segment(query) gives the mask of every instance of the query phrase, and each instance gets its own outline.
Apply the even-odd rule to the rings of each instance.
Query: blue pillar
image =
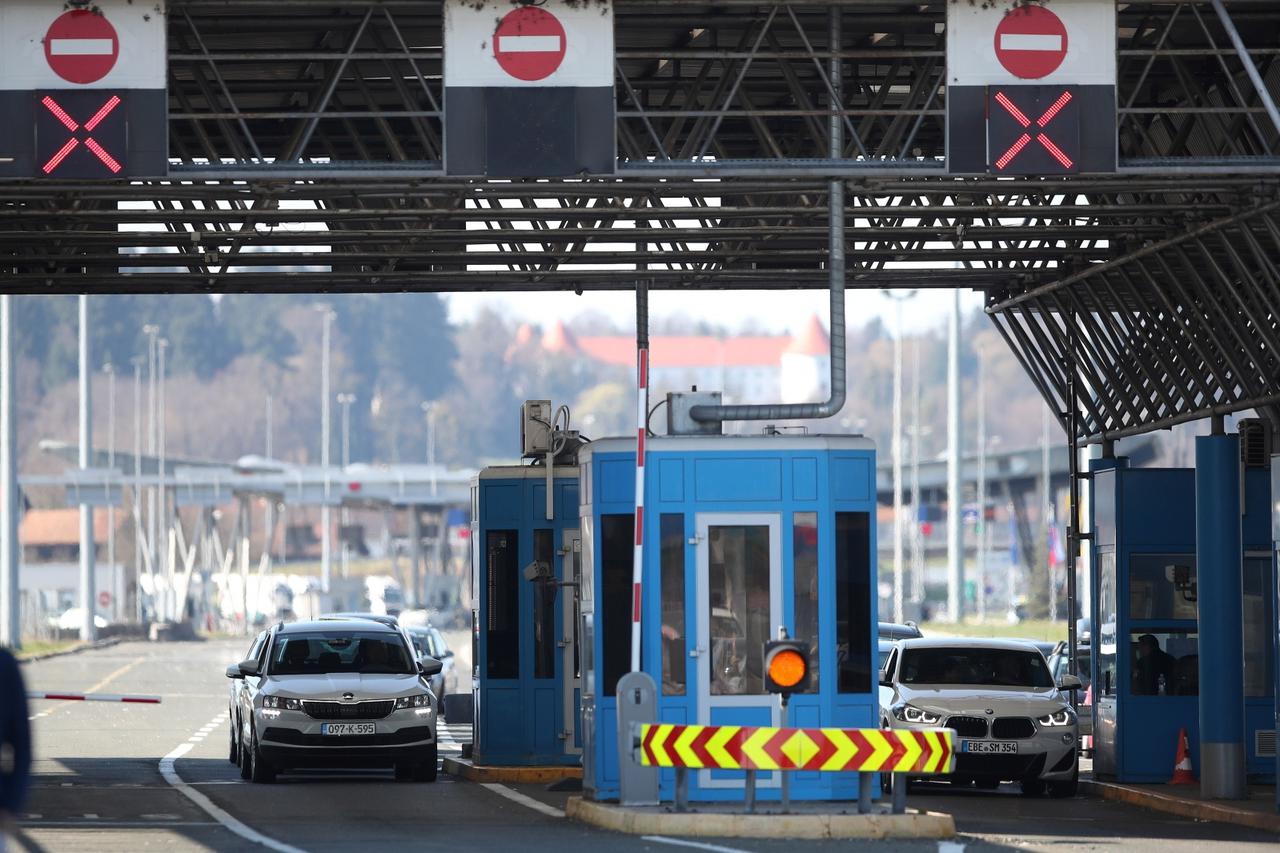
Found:
[[[1273,591],[1275,595],[1275,606],[1272,613],[1276,624],[1271,626],[1271,637],[1273,641],[1273,662],[1276,670],[1274,683],[1275,707],[1274,723],[1276,728],[1277,742],[1280,743],[1280,580],[1278,580]],[[1277,578],[1280,579],[1280,454],[1271,457],[1271,471],[1272,531],[1276,564]],[[1275,804],[1277,812],[1280,812],[1280,747],[1276,751],[1276,771]]]
[[[1198,596],[1200,754],[1202,797],[1223,799],[1242,799],[1246,794],[1243,691],[1241,466],[1238,435],[1221,435],[1220,421],[1215,422],[1213,435],[1196,437],[1196,543]]]

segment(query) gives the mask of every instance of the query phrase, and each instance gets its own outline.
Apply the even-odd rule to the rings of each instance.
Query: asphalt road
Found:
[[[242,782],[227,756],[225,665],[239,658],[246,643],[210,642],[171,644],[132,643],[31,664],[24,667],[30,690],[91,691],[161,694],[162,706],[40,701],[32,704],[37,755],[33,795],[24,815],[20,849],[57,851],[210,850],[264,850],[263,840],[281,853],[412,849],[448,851],[672,851],[709,848],[613,834],[568,822],[557,814],[570,794],[539,786],[483,787],[444,776],[435,784],[396,783],[389,772],[337,773],[320,771],[286,776],[270,787]],[[962,836],[953,843],[969,851],[1084,850],[1202,853],[1207,841],[1217,850],[1275,850],[1275,836],[1225,825],[1184,820],[1119,804],[1081,798],[1068,801],[1022,798],[1014,790],[953,792],[942,788],[912,796],[911,805],[955,813]],[[759,842],[734,839],[715,842],[721,851],[847,851],[851,842]],[[934,842],[877,842],[867,845],[877,850],[958,853],[962,848]]]

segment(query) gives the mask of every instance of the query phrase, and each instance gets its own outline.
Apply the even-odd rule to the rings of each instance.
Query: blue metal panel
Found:
[[[779,459],[740,456],[725,458],[694,458],[695,495],[697,501],[705,503],[750,501],[754,502],[779,501],[782,497],[782,471]]]
[[[682,502],[684,498],[684,468],[683,461],[679,459],[660,459],[657,466],[659,485],[659,501],[664,502]]]
[[[635,458],[633,453],[621,458],[617,455],[601,456],[595,475],[599,502],[604,503],[619,503],[634,506],[635,492]]]
[[[1244,516],[1242,520],[1242,540],[1244,550],[1267,551],[1272,550],[1271,529],[1271,488],[1269,472],[1264,469],[1245,469],[1245,477]]]
[[[487,527],[496,527],[506,524],[518,524],[521,519],[522,493],[520,482],[499,484],[486,482],[481,484],[482,489],[481,500],[483,506],[484,519]]]
[[[1124,537],[1127,544],[1134,547],[1148,545],[1161,549],[1177,548],[1189,550],[1194,547],[1196,531],[1196,509],[1194,499],[1196,484],[1194,473],[1189,469],[1131,469],[1126,471],[1119,481],[1122,490]]]
[[[811,457],[792,458],[792,497],[798,501],[812,501],[817,500],[818,478],[818,459]]]
[[[850,457],[838,457],[831,461],[831,491],[833,500],[865,501],[874,493],[872,460],[862,455]]]

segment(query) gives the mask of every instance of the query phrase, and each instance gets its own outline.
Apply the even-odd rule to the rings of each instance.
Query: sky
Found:
[[[749,323],[763,331],[779,333],[798,333],[809,316],[816,313],[827,325],[828,295],[825,290],[758,291],[676,291],[656,290],[650,293],[651,319],[693,315],[735,330]],[[607,315],[623,328],[634,326],[635,294],[626,292],[589,293],[579,296],[571,292],[445,294],[451,321],[467,321],[486,305],[544,327],[559,319],[568,320],[586,311]],[[945,325],[951,307],[953,290],[921,290],[903,305],[903,324],[907,335]],[[873,315],[881,317],[891,333],[895,329],[894,301],[877,290],[849,290],[846,299],[846,313],[851,324],[860,325]],[[970,290],[961,290],[961,308],[966,313],[982,306],[981,294]]]

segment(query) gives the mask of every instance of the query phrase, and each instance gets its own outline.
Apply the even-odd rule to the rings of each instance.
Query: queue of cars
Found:
[[[241,777],[256,783],[271,783],[282,770],[303,767],[393,767],[397,779],[431,782],[437,778],[437,728],[442,694],[433,690],[433,678],[442,691],[444,664],[434,656],[420,653],[409,631],[399,626],[394,617],[365,614],[331,614],[311,621],[276,624],[256,637],[245,660],[227,667],[230,723],[229,760],[239,766]],[[448,649],[442,637],[433,637],[429,647],[438,652]]]

